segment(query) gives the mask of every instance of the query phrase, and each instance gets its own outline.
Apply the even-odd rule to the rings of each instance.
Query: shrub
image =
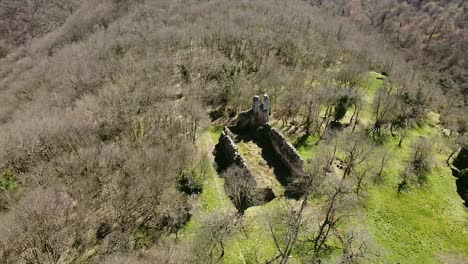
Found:
[[[17,189],[17,183],[16,178],[14,174],[11,170],[5,170],[1,172],[0,173],[0,190],[3,191],[13,191]]]
[[[350,99],[347,95],[345,95],[340,98],[339,98],[337,103],[335,107],[334,119],[336,123],[337,122],[340,121],[346,114],[348,107],[349,107]]]
[[[196,178],[193,171],[187,171],[180,174],[177,178],[177,189],[180,191],[185,193],[189,195],[193,194],[197,194],[201,193],[203,189],[202,184]]]
[[[419,183],[423,183],[426,179],[426,175],[430,170],[432,166],[433,159],[432,158],[432,151],[433,147],[431,142],[426,138],[421,137],[411,144],[412,154],[411,159],[409,164],[411,173],[412,172],[415,174]]]

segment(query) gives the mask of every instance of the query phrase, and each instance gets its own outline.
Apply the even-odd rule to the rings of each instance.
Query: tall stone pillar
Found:
[[[252,115],[250,118],[250,126],[251,126],[255,127],[259,121],[260,119],[261,112],[260,105],[260,100],[259,96],[254,96],[253,99],[252,111]]]
[[[253,104],[252,108],[253,112],[254,115],[258,115],[258,114],[260,110],[260,100],[259,95],[258,97],[257,95],[253,97]]]
[[[265,112],[266,116],[269,116],[270,111],[269,106],[270,108],[270,103],[269,96],[266,94],[264,94],[263,97],[263,111]]]

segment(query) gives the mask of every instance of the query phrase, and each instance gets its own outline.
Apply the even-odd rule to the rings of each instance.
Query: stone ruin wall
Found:
[[[287,140],[281,133],[278,129],[272,128],[270,124],[265,124],[263,127],[264,132],[264,136],[269,140],[273,147],[276,153],[281,159],[289,168],[292,172],[298,174],[303,173],[304,169],[304,162],[297,151]]]
[[[229,163],[234,164],[235,164],[246,171],[249,175],[250,177],[254,178],[254,177],[251,171],[248,167],[246,162],[244,158],[239,154],[238,149],[233,139],[235,137],[234,136],[230,130],[226,127],[224,127],[224,129],[219,139],[219,143],[223,152],[228,160]]]
[[[257,95],[253,97],[252,106],[251,110],[239,113],[237,120],[237,124],[233,127],[234,131],[242,131],[244,132],[249,131],[253,133],[258,133],[251,130],[260,128],[260,132],[259,136],[268,142],[272,145],[276,153],[280,158],[289,168],[294,173],[299,174],[303,172],[303,166],[304,162],[296,150],[276,128],[272,128],[269,123],[270,105],[269,95],[265,94],[261,98]],[[227,129],[227,134],[231,133],[229,129]]]
[[[245,170],[248,176],[252,178],[256,186],[256,181],[254,176],[248,166],[244,158],[240,154],[236,145],[233,139],[235,135],[226,127],[225,127],[220,137],[219,142],[222,151],[230,164],[235,164],[242,169]],[[256,187],[256,190],[254,194],[254,205],[260,205],[273,200],[275,196],[271,188],[267,187],[261,188]]]

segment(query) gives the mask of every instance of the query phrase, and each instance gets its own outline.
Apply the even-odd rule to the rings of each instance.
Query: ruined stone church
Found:
[[[240,129],[253,128],[257,128],[263,126],[269,122],[270,106],[270,100],[268,95],[264,94],[261,101],[258,95],[253,97],[252,107],[249,111],[242,112],[239,114],[237,123],[236,128]]]

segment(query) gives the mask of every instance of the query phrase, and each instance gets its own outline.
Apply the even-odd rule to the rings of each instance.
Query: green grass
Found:
[[[181,236],[190,236],[196,234],[199,230],[203,216],[215,210],[221,210],[225,208],[232,208],[233,206],[230,200],[224,192],[224,179],[220,178],[217,173],[214,166],[214,161],[211,155],[202,162],[206,162],[208,166],[203,184],[203,190],[198,199],[199,208],[195,209],[191,218],[181,233]],[[198,140],[212,149],[214,146],[214,142],[218,142],[219,136],[221,134],[222,128],[216,127],[212,127],[208,132],[203,134]]]
[[[259,260],[262,264],[270,257],[275,255],[276,249],[273,241],[268,229],[267,223],[263,222],[262,216],[261,212],[267,210],[267,208],[272,206],[275,203],[270,203],[262,207],[254,207],[247,210],[243,220],[245,225],[244,230],[246,232],[237,232],[228,242],[226,246],[226,255],[224,259],[224,263],[230,263],[234,264],[239,263],[255,263],[255,260]]]
[[[436,114],[431,114],[426,123],[419,127],[410,130],[401,148],[396,148],[398,140],[390,137],[386,138],[382,147],[389,152],[391,160],[385,172],[386,176],[383,184],[371,186],[368,191],[368,198],[366,206],[366,211],[369,227],[377,243],[375,250],[382,250],[383,255],[376,259],[382,260],[384,259],[391,263],[439,263],[438,258],[443,254],[466,254],[468,248],[467,213],[462,200],[456,191],[455,178],[451,175],[451,171],[444,163],[447,151],[442,148],[443,140],[434,123],[437,119]],[[397,190],[397,184],[401,181],[400,174],[411,151],[410,142],[420,136],[430,137],[435,147],[433,155],[433,169],[427,176],[426,182],[421,185],[413,183],[408,190],[398,195]]]
[[[274,173],[274,169],[268,166],[267,162],[262,158],[262,149],[252,141],[246,142],[241,142],[237,143],[239,152],[245,159],[256,180],[258,188],[262,188],[267,187],[271,188],[276,197],[283,196],[285,191],[283,186],[281,184],[277,179]]]
[[[363,83],[363,86],[361,87],[366,94],[364,98],[365,102],[364,108],[360,115],[360,123],[364,126],[369,126],[374,118],[374,114],[372,109],[373,99],[377,91],[382,85],[385,80],[381,79],[386,77],[379,73],[371,71],[369,73],[367,81]]]
[[[274,213],[275,211],[280,210],[286,206],[286,200],[283,198],[278,198],[262,206],[256,206],[248,209],[243,217],[244,228],[243,228],[232,237],[226,244],[226,254],[222,263],[232,264],[245,263],[265,263],[278,254],[275,244],[268,225],[268,216]],[[294,256],[290,259],[289,263],[300,263]]]
[[[389,135],[385,135],[384,142],[379,148],[386,151],[389,155],[389,162],[385,171],[384,183],[376,185],[370,185],[365,210],[367,217],[368,227],[376,243],[373,248],[374,253],[378,253],[369,262],[374,263],[439,263],[439,257],[443,254],[466,254],[468,247],[467,214],[460,197],[456,191],[455,179],[444,162],[447,152],[441,135],[437,128],[438,118],[437,113],[430,113],[426,121],[418,127],[409,130],[401,148],[398,148],[398,137],[394,138]],[[424,185],[412,184],[408,190],[400,194],[397,193],[397,186],[401,179],[400,175],[411,152],[410,143],[418,137],[428,137],[434,145],[433,158],[434,162],[432,171],[427,175],[427,180]],[[376,90],[382,85],[382,80],[377,80],[378,74],[372,72],[368,87],[369,92],[367,102],[371,103]],[[367,107],[361,117],[366,125],[373,121],[372,114]]]
[[[18,184],[15,176],[13,172],[9,170],[5,170],[0,172],[0,191],[14,191],[18,189]]]
[[[223,130],[223,126],[219,125],[215,125],[211,127],[210,126],[209,133],[215,145],[216,144],[217,144],[219,140],[219,138]]]
[[[444,145],[444,140],[438,128],[438,114],[430,113],[426,121],[419,126],[409,130],[401,148],[397,148],[399,137],[394,138],[389,135],[385,135],[383,144],[377,148],[388,153],[389,162],[385,170],[383,182],[378,184],[368,183],[364,212],[366,217],[365,223],[374,241],[368,263],[440,263],[442,255],[464,255],[467,260],[468,244],[468,216],[462,200],[456,191],[455,178],[451,175],[451,171],[444,163],[449,152]],[[397,193],[397,185],[402,181],[400,176],[411,153],[410,143],[418,137],[427,137],[434,144],[433,157],[433,167],[425,183],[421,185],[413,183],[408,190],[400,194]],[[373,97],[378,88],[382,85],[383,81],[378,79],[381,75],[372,72],[365,88],[368,92],[366,97],[367,105],[361,116],[363,126],[367,126],[373,122],[373,117],[370,106]],[[302,147],[298,147],[299,153],[305,158],[310,158],[317,154],[313,144],[306,144]],[[313,137],[305,142],[314,142]],[[350,219],[351,222],[359,219]]]
[[[313,157],[313,153],[317,146],[317,144],[319,140],[319,136],[315,135],[310,135],[305,141],[300,143],[300,144],[295,143],[296,148],[298,152],[304,160],[310,159]],[[299,139],[294,140],[297,142],[298,140]]]
[[[365,86],[363,88],[367,91],[368,95],[367,99],[368,98],[369,99],[373,98],[376,92],[382,85],[385,78],[382,74],[372,71],[370,73],[369,71],[368,77],[363,86]]]
[[[215,210],[222,210],[225,208],[234,208],[231,202],[224,192],[224,180],[217,175],[213,167],[213,170],[211,174],[204,183],[204,187],[202,192],[198,200],[200,207],[194,210],[193,214],[190,220],[187,224],[184,229],[181,233],[182,237],[187,235],[190,236],[196,234],[199,230],[201,226],[201,222],[204,215],[214,211]]]
[[[455,184],[447,168],[434,170],[428,177],[428,182],[423,186],[411,188],[408,192],[398,194],[394,185],[375,186],[369,189],[369,197],[366,210],[369,227],[374,237],[376,244],[374,250],[382,250],[383,256],[376,258],[393,263],[435,263],[439,254],[465,253],[468,246],[468,233],[466,227],[466,212],[463,207],[461,199],[455,191]]]

